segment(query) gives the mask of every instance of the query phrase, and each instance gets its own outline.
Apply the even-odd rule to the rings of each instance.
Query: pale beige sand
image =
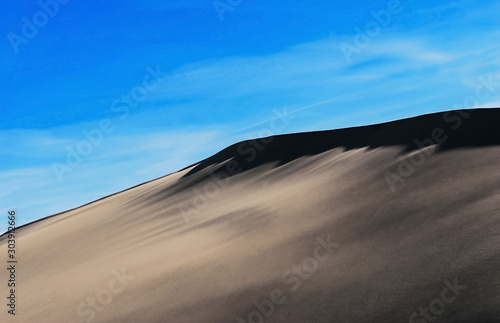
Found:
[[[282,290],[286,298],[264,322],[408,322],[410,315],[440,296],[447,280],[468,286],[438,317],[439,322],[500,322],[500,176],[500,146],[466,147],[437,152],[425,160],[405,182],[392,193],[384,178],[384,172],[394,170],[400,159],[415,152],[405,152],[402,146],[394,145],[385,147],[345,149],[341,147],[295,159],[278,168],[276,163],[264,164],[232,177],[217,190],[212,190],[202,206],[188,218],[180,211],[206,188],[212,180],[197,181],[214,169],[209,167],[182,179],[192,167],[62,214],[26,226],[18,230],[19,270],[18,307],[15,319],[7,315],[5,304],[0,313],[0,322],[84,322],[92,315],[78,316],[77,309],[87,297],[106,296],[106,290],[121,288],[112,271],[125,269],[127,275],[134,276],[89,322],[238,322],[237,317],[247,318],[256,308],[253,302],[267,300],[274,289]],[[295,290],[289,289],[294,283],[284,281],[281,275],[318,251],[318,238],[326,239],[330,235],[331,241],[339,244]],[[5,264],[5,236],[0,240],[1,260]],[[2,285],[7,281],[6,272],[2,269],[0,279]],[[1,287],[3,301],[6,287]],[[321,248],[321,256],[329,254]]]

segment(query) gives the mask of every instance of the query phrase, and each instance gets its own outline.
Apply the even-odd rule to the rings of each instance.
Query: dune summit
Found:
[[[0,322],[388,322],[500,322],[500,316],[500,126],[500,108],[438,113],[376,125],[328,131],[283,135],[238,143],[196,164],[174,173],[65,212],[19,227],[16,231],[18,259],[16,292],[18,299],[15,318],[7,313],[8,307],[3,305]],[[5,233],[0,238],[3,265],[7,263],[7,237]],[[8,281],[8,271],[1,270],[2,286]],[[2,289],[4,302],[8,295],[5,285]]]

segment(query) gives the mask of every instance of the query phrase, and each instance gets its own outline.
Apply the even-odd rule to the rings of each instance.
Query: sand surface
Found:
[[[456,130],[457,120],[446,122],[442,113],[363,128],[274,137],[263,142],[246,142],[232,147],[196,165],[84,206],[17,229],[18,258],[18,307],[14,319],[3,304],[0,314],[0,322],[371,322],[408,322],[414,312],[433,306],[432,318],[439,322],[500,322],[500,174],[499,109],[474,111],[467,119],[455,112],[447,117],[461,117],[463,122]],[[448,140],[422,149],[413,141],[431,138],[434,129],[442,129]],[[2,297],[5,303],[7,274],[4,269],[0,273]],[[0,238],[2,267],[6,262],[6,235]],[[401,179],[391,188],[387,181],[388,173]],[[430,321],[418,314],[414,322]],[[447,284],[461,285],[454,293]]]

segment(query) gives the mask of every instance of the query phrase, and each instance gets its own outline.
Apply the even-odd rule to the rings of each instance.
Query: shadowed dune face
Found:
[[[499,187],[500,130],[496,125],[500,110],[475,110],[466,119],[456,111],[447,117],[461,117],[462,124],[456,129],[439,114],[370,127],[276,137],[250,161],[234,145],[195,166],[84,206],[18,229],[19,270],[19,313],[15,320],[22,322],[190,322],[406,322],[494,322],[500,320],[500,206]],[[431,147],[420,148],[413,140],[427,140],[438,127],[449,138]],[[0,322],[15,322],[2,311]],[[226,172],[231,161],[235,169],[235,173]],[[7,241],[2,235],[0,243],[3,249]],[[2,281],[8,279],[2,270]]]
[[[416,150],[433,143],[438,143],[441,151],[466,147],[470,148],[494,145],[500,145],[500,137],[497,130],[500,117],[500,109],[477,109],[475,110],[458,110],[432,114],[375,125],[326,131],[283,135],[246,141],[235,144],[202,161],[189,171],[184,177],[190,176],[201,170],[232,159],[240,166],[242,172],[273,162],[283,165],[298,158],[310,155],[316,155],[335,148],[341,147],[347,150],[367,147],[371,149],[382,147],[401,146],[405,148],[404,153]],[[224,164],[212,171],[218,173],[222,172],[231,175],[240,173],[228,171]]]

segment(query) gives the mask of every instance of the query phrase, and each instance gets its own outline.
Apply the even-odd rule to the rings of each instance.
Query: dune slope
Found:
[[[5,305],[0,314],[0,322],[409,322],[500,322],[500,126],[500,108],[432,114],[373,126],[279,136],[238,143],[199,163],[183,170],[69,211],[18,228],[18,307],[15,319],[7,314]],[[5,234],[0,239],[1,250],[6,250],[6,238]],[[4,269],[0,274],[3,283],[9,279]],[[1,252],[2,262],[6,263],[6,252]]]

